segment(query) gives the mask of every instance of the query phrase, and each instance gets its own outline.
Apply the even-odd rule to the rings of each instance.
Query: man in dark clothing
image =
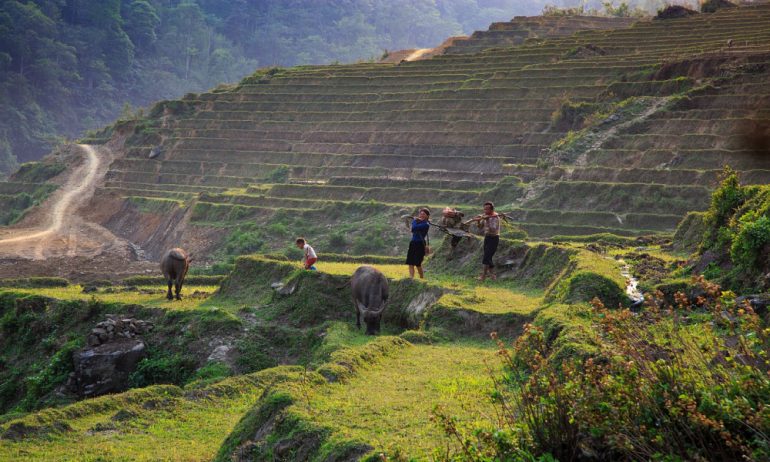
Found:
[[[410,242],[406,260],[409,270],[410,278],[414,278],[415,266],[420,278],[424,278],[422,264],[426,251],[426,247],[428,243],[429,219],[430,213],[428,209],[422,208],[419,212],[418,216],[412,220],[411,226],[412,238]]]
[[[493,271],[493,264],[492,259],[497,249],[499,243],[500,225],[500,217],[494,210],[494,204],[491,202],[484,202],[484,214],[475,217],[470,221],[477,221],[484,231],[484,241],[483,248],[484,250],[482,263],[483,267],[479,280],[483,281],[488,277],[493,280],[497,278]]]

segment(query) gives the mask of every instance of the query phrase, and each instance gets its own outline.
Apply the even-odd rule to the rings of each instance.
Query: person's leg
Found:
[[[499,243],[499,236],[491,236],[489,244],[488,269],[488,277],[493,280],[496,280],[496,275],[494,274],[494,270],[493,257],[498,247]]]
[[[408,265],[410,278],[414,279],[414,266],[412,265]]]
[[[419,276],[420,279],[424,279],[424,275],[422,266],[418,266],[416,267],[418,272]]]

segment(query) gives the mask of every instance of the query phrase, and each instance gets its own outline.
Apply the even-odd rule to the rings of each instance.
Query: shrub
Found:
[[[738,208],[745,200],[744,190],[740,186],[737,173],[727,166],[723,172],[723,179],[720,185],[712,194],[710,207],[704,218],[706,229],[701,246],[701,250],[721,250],[730,239],[730,234],[724,231],[729,224],[730,219]]]
[[[46,366],[36,374],[28,377],[25,380],[26,395],[19,405],[23,409],[30,410],[39,405],[38,400],[53,391],[55,387],[63,383],[67,380],[69,373],[74,371],[73,352],[81,347],[83,343],[83,339],[77,339],[68,342],[54,355]]]
[[[18,171],[11,176],[12,181],[35,183],[42,183],[58,175],[66,169],[66,165],[59,162],[50,163],[40,162],[29,162],[21,165]]]
[[[702,0],[700,7],[700,11],[703,13],[713,13],[720,9],[727,8],[732,8],[736,7],[736,5],[726,0]]]
[[[704,219],[705,233],[699,248],[700,254],[711,250],[717,257],[717,263],[733,268],[721,276],[720,281],[730,288],[765,289],[770,282],[761,277],[770,269],[770,195],[770,186],[740,186],[737,174],[731,170],[725,169],[725,177],[720,186],[713,194],[710,208],[705,214]]]
[[[347,238],[344,233],[340,232],[336,232],[329,236],[329,250],[336,252],[344,252],[348,246],[348,242]]]
[[[768,254],[766,247],[770,242],[770,217],[764,215],[760,215],[755,211],[751,211],[740,217],[738,221],[738,229],[731,244],[730,251],[731,258],[735,266],[735,272],[742,274],[747,274],[755,273],[761,256]]]
[[[289,167],[285,166],[280,166],[269,172],[266,178],[266,181],[272,183],[287,183],[290,175],[290,171]]]
[[[593,113],[600,109],[600,105],[594,103],[582,102],[573,102],[568,100],[563,102],[559,108],[551,115],[551,120],[555,127],[563,131],[570,130],[568,131],[579,130],[584,127],[585,120]]]
[[[683,18],[688,16],[697,14],[697,12],[684,6],[678,5],[669,5],[664,8],[657,11],[657,15],[652,19],[657,20],[663,20],[670,19]]]
[[[169,384],[182,385],[191,379],[196,369],[196,364],[194,359],[177,353],[171,353],[163,350],[151,349],[147,357],[141,360],[137,366],[136,370],[129,376],[129,382],[131,387],[143,387],[155,384]]]
[[[576,7],[566,8],[568,7],[563,8],[553,5],[547,5],[543,7],[541,14],[543,16],[560,17],[565,16],[581,16],[587,13],[583,5]]]
[[[770,379],[764,357],[770,343],[770,333],[750,307],[736,305],[734,295],[702,279],[694,280],[702,295],[693,300],[679,292],[673,307],[657,296],[649,297],[642,314],[636,315],[627,310],[609,310],[598,300],[594,300],[591,320],[598,333],[590,340],[597,345],[597,353],[587,358],[562,358],[558,363],[551,360],[554,343],[537,326],[527,326],[510,351],[498,338],[499,354],[506,368],[506,374],[496,378],[494,396],[500,417],[467,431],[458,428],[448,416],[438,414],[437,418],[449,435],[458,437],[457,454],[450,454],[446,460],[533,460],[529,455],[569,460],[586,458],[594,460],[766,460],[770,455],[770,421],[765,410],[770,403]]]
[[[228,365],[221,362],[214,361],[208,363],[197,370],[192,378],[193,381],[197,381],[212,382],[232,375],[232,370]]]
[[[232,231],[225,239],[223,247],[227,255],[241,255],[255,253],[262,249],[265,245],[265,238],[262,232],[254,226],[250,225],[245,225]]]

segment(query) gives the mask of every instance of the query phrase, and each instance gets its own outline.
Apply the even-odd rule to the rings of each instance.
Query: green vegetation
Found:
[[[646,459],[664,457],[674,459],[762,459],[768,456],[767,421],[764,411],[769,396],[764,353],[768,340],[767,331],[757,314],[734,303],[734,295],[700,280],[703,295],[697,301],[680,293],[674,306],[651,298],[640,318],[625,310],[609,310],[596,300],[591,309],[575,311],[559,333],[543,324],[529,326],[509,350],[500,340],[499,353],[507,372],[496,383],[496,405],[500,413],[499,421],[478,424],[471,431],[457,428],[449,414],[440,415],[448,433],[463,442],[451,460],[500,460],[528,454],[539,456],[548,454],[559,460],[570,460],[576,447],[594,454],[612,454],[611,459]],[[562,354],[564,346],[570,343],[587,346],[567,354]]]
[[[58,186],[46,182],[60,173],[65,169],[65,164],[56,162],[28,162],[20,166],[19,170],[14,173],[5,184],[0,195],[0,205],[2,209],[0,213],[0,225],[12,225],[22,218],[28,210],[44,201]]]
[[[711,252],[713,256],[713,262],[718,265],[727,264],[732,268],[718,276],[722,283],[734,289],[763,290],[768,287],[768,281],[764,276],[768,271],[767,249],[770,244],[770,189],[766,186],[740,186],[737,173],[726,168],[724,179],[718,189],[713,193],[710,206],[703,217],[703,226],[705,230],[699,249],[700,253]]]

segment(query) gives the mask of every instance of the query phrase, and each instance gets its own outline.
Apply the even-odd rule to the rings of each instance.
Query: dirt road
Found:
[[[144,273],[155,267],[154,263],[136,261],[135,249],[125,240],[116,236],[101,225],[83,219],[79,212],[84,211],[93,196],[96,187],[102,180],[111,160],[111,155],[107,148],[84,145],[76,145],[82,154],[82,162],[67,170],[66,177],[59,188],[42,204],[34,210],[17,226],[3,230],[0,236],[0,277],[53,276],[69,277],[94,273],[106,275],[117,268],[128,274]]]

